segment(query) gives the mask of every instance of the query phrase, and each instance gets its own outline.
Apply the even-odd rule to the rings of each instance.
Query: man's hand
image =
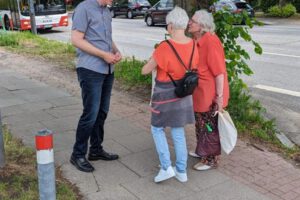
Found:
[[[120,52],[119,51],[115,53],[115,54],[117,61],[118,62],[122,60],[122,56]]]
[[[109,64],[114,64],[118,62],[118,59],[116,55],[111,53],[105,53],[105,56],[104,54],[103,59]]]

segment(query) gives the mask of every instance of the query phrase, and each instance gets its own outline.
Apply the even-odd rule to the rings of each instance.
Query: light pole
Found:
[[[31,30],[33,34],[37,34],[36,24],[35,17],[35,13],[34,4],[33,0],[28,0],[29,2],[30,9],[29,10],[30,18],[31,26]]]

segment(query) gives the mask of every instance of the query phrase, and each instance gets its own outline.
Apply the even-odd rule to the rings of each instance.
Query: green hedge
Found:
[[[295,6],[294,6],[291,4],[286,4],[285,6],[281,7],[277,5],[270,8],[268,10],[269,15],[275,17],[290,17],[296,14],[296,10]]]

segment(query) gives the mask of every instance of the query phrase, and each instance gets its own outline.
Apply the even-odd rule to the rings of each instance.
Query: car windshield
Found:
[[[164,8],[168,8],[173,7],[173,0],[161,0],[159,4],[159,7]]]
[[[37,16],[46,15],[57,14],[61,14],[66,13],[66,7],[65,0],[34,0],[35,15]],[[25,16],[29,16],[29,10],[28,1],[26,0],[20,0],[20,4],[21,14]]]
[[[138,3],[148,3],[148,1],[146,0],[137,0]]]
[[[241,9],[245,9],[248,8],[247,5],[247,3],[237,3],[235,4],[237,8]]]

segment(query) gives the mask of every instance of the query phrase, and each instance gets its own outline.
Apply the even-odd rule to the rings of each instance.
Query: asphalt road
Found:
[[[253,45],[241,41],[242,46],[251,53],[251,59],[249,63],[255,74],[250,77],[243,77],[251,90],[251,94],[256,98],[260,100],[263,106],[267,108],[267,117],[272,118],[276,118],[277,125],[280,130],[288,136],[291,140],[300,145],[300,50],[300,23],[278,24],[268,25],[261,27],[254,27],[250,32],[253,38],[262,45],[264,51],[263,55],[256,55],[253,50]],[[125,56],[134,56],[140,59],[148,59],[151,55],[155,44],[165,39],[165,30],[163,26],[157,27],[147,27],[142,18],[130,20],[128,19],[117,18],[113,20],[113,39],[121,51]],[[66,42],[70,41],[70,27],[65,28],[57,28],[48,33],[44,33],[41,35],[48,38]]]

